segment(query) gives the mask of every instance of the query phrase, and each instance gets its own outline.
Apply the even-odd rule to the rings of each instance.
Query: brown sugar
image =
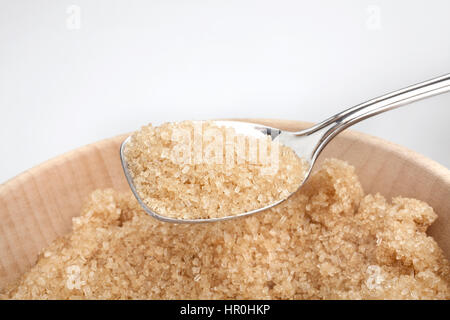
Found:
[[[211,122],[199,122],[185,121],[178,123],[166,123],[158,127],[145,126],[133,134],[125,149],[125,157],[138,194],[145,204],[153,211],[163,216],[181,219],[198,219],[217,218],[236,215],[265,207],[285,199],[299,188],[303,180],[307,166],[305,161],[300,159],[292,149],[274,142],[267,136],[252,138],[236,133],[233,128],[220,127]]]
[[[18,281],[7,288],[1,297],[5,299],[332,299],[450,299],[450,267],[437,243],[424,232],[437,217],[432,208],[422,201],[398,197],[390,203],[380,195],[364,195],[353,167],[339,160],[327,160],[301,189],[280,205],[249,217],[215,223],[190,225],[161,222],[145,214],[131,194],[120,194],[112,190],[98,190],[92,194],[80,217],[73,218],[73,232],[56,240],[40,254],[37,264]]]

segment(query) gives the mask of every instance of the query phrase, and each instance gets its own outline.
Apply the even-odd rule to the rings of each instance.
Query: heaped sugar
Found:
[[[211,122],[199,122],[186,121],[177,123],[166,123],[158,127],[145,126],[133,134],[125,149],[125,157],[138,194],[143,201],[150,209],[163,216],[181,219],[204,219],[231,216],[255,210],[285,199],[302,184],[307,166],[306,162],[298,157],[292,149],[274,142],[267,136],[259,138],[249,137],[238,134],[231,128],[218,126]]]
[[[450,266],[436,242],[424,232],[437,217],[431,207],[421,201],[398,197],[390,203],[380,195],[364,195],[353,167],[339,160],[327,160],[305,186],[279,206],[246,218],[207,224],[188,225],[164,223],[152,218],[145,213],[131,194],[120,194],[112,190],[99,190],[94,192],[70,234],[56,240],[40,254],[37,264],[18,281],[8,287],[0,297],[6,299],[282,299],[450,299]]]

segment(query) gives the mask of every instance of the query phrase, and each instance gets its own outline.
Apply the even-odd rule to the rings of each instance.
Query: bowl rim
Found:
[[[434,160],[423,155],[406,147],[379,137],[355,130],[348,129],[338,135],[340,136],[347,136],[352,139],[367,142],[383,149],[389,153],[394,153],[405,159],[413,159],[416,164],[432,172],[433,175],[440,176],[444,183],[450,185],[450,170],[443,165]],[[74,154],[86,152],[93,148],[97,149],[103,145],[113,142],[122,141],[128,137],[132,133],[124,133],[108,138],[102,139],[73,149],[53,157],[30,168],[16,175],[0,184],[0,197],[3,192],[26,179],[29,175],[34,175],[47,168],[52,167],[62,162],[69,157]],[[258,123],[268,125],[278,122],[284,127],[289,128],[285,130],[298,130],[307,128],[313,125],[313,123],[304,121],[266,118],[220,118],[219,120],[240,121]]]

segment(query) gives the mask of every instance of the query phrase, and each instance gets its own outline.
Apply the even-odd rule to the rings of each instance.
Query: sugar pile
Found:
[[[156,213],[168,217],[182,219],[216,218],[235,215],[262,208],[285,199],[301,185],[307,167],[305,161],[299,158],[292,149],[274,142],[267,136],[253,138],[236,133],[233,128],[220,127],[211,122],[199,122],[185,121],[178,123],[166,123],[158,127],[145,126],[133,134],[125,149],[125,157],[138,194],[145,204]]]
[[[421,201],[398,197],[388,203],[381,195],[365,195],[352,166],[337,160],[328,160],[302,189],[282,204],[272,209],[246,218],[210,224],[192,225],[162,223],[145,214],[131,194],[120,194],[112,190],[98,190],[92,194],[80,217],[74,218],[72,232],[54,242],[42,252],[36,265],[16,283],[9,286],[1,297],[5,299],[296,299],[450,299],[450,266],[437,243],[424,232],[437,217],[432,208]]]

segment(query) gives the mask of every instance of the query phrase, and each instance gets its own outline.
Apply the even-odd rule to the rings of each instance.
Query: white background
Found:
[[[450,71],[450,0],[342,1],[231,0],[223,1],[142,1],[130,0],[124,1],[0,0],[0,136],[1,140],[0,183],[45,160],[82,145],[136,129],[144,123],[191,119],[247,117],[294,119],[317,122],[341,110],[382,94]],[[354,129],[376,135],[408,147],[450,167],[449,137],[450,93],[398,109],[356,125]]]

